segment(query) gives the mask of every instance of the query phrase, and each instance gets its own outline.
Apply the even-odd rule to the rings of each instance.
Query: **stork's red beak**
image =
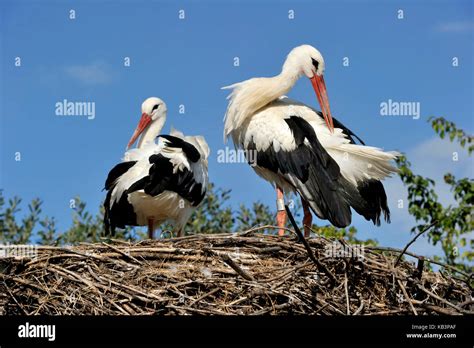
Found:
[[[140,135],[147,127],[151,122],[152,121],[151,117],[147,113],[143,113],[139,122],[127,146],[127,148],[129,148],[134,144],[136,140]]]
[[[323,75],[319,76],[315,73],[314,76],[310,79],[318,99],[325,121],[330,132],[334,132],[334,127],[330,109],[329,102],[327,94],[326,87]]]

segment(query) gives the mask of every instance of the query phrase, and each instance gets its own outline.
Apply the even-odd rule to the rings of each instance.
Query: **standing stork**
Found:
[[[295,48],[289,53],[279,75],[268,78],[254,78],[225,87],[232,90],[229,103],[224,120],[224,138],[232,137],[234,144],[245,151],[248,157],[257,160],[251,164],[256,173],[276,187],[277,197],[277,224],[280,228],[286,225],[286,213],[284,207],[284,194],[296,191],[300,195],[304,212],[303,221],[305,236],[309,236],[312,217],[310,209],[320,218],[329,220],[335,227],[347,227],[351,222],[351,207],[359,214],[379,226],[382,212],[386,221],[390,223],[390,214],[385,191],[381,180],[397,170],[389,163],[398,156],[396,152],[385,152],[378,148],[367,146],[350,130],[337,120],[332,118],[323,74],[325,67],[324,59],[318,50],[306,44]],[[284,96],[303,75],[310,79],[320,105],[322,112]],[[279,229],[279,235],[283,234],[285,230]],[[362,144],[355,144],[354,137]]]
[[[105,210],[104,221],[105,229],[107,234],[114,233],[116,227],[124,229],[126,225],[137,226],[148,226],[149,239],[153,238],[153,232],[160,224],[166,221],[173,221],[176,234],[181,237],[184,232],[184,227],[195,208],[200,204],[205,195],[208,182],[207,159],[209,155],[209,148],[203,136],[185,136],[176,130],[172,130],[170,135],[159,135],[165,123],[167,110],[166,105],[161,99],[153,97],[145,100],[142,105],[142,116],[127,146],[128,150],[125,154],[123,162],[118,164],[109,172],[105,185],[107,193],[104,205]],[[137,148],[130,149],[139,136]]]

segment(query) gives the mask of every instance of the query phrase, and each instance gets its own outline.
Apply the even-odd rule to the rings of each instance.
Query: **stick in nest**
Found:
[[[450,276],[445,278],[438,272],[426,270],[422,278],[423,283],[414,276],[416,266],[401,259],[397,268],[392,268],[401,250],[385,254],[386,248],[369,249],[362,261],[348,258],[343,262],[329,258],[318,258],[335,240],[321,237],[305,239],[300,229],[295,228],[294,235],[300,235],[301,244],[292,239],[268,235],[255,236],[234,234],[198,235],[184,239],[159,240],[126,244],[107,242],[113,248],[99,243],[75,246],[70,249],[49,247],[39,249],[36,263],[26,259],[2,259],[3,272],[0,272],[0,314],[44,314],[134,315],[219,314],[246,315],[264,313],[278,314],[367,315],[413,315],[415,309],[418,314],[473,314],[472,307],[471,290],[466,282]],[[387,295],[393,286],[401,288],[406,299],[411,299],[412,305],[392,300]],[[334,284],[319,281],[317,275],[323,275],[323,269],[330,270],[337,280]],[[123,252],[139,261],[141,265],[126,256]],[[414,299],[415,293],[419,294],[424,298]],[[278,247],[278,252],[267,252]]]
[[[338,281],[337,280],[333,274],[315,257],[313,252],[310,246],[301,231],[297,225],[291,212],[288,206],[286,205],[285,204],[285,208],[291,223],[293,226],[297,235],[298,235],[300,242],[301,240],[308,253],[309,258],[315,263],[318,268],[319,269],[323,271],[330,279],[333,284],[334,284]]]
[[[232,268],[240,275],[245,279],[251,281],[255,281],[255,278],[250,274],[245,271],[235,263],[236,262],[232,260],[229,255],[225,254],[221,255],[222,260]]]
[[[414,243],[419,236],[420,236],[438,223],[439,222],[435,221],[426,227],[421,231],[407,244],[399,255],[395,263],[394,267],[397,267],[402,257],[410,245]]]

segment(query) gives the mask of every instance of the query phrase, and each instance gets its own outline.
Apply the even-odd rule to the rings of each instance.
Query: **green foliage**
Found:
[[[34,199],[28,206],[28,211],[23,218],[20,225],[16,220],[16,215],[21,212],[20,205],[22,200],[16,196],[8,200],[8,206],[5,206],[5,199],[3,195],[3,191],[0,190],[0,243],[22,244],[33,243],[37,243],[43,245],[53,245],[76,244],[80,242],[87,242],[91,243],[100,241],[103,234],[103,208],[102,206],[98,214],[94,216],[86,210],[86,204],[76,197],[71,207],[73,212],[72,217],[72,226],[67,230],[62,233],[57,233],[56,220],[47,216],[40,220],[40,215],[42,211],[41,207],[43,203],[40,199]],[[145,236],[136,232],[131,228],[117,231],[116,238],[131,240]]]
[[[275,213],[266,205],[260,202],[254,202],[251,208],[249,208],[242,204],[240,205],[236,220],[237,220],[236,229],[238,231],[242,231],[250,228],[256,226],[271,225],[275,225]]]
[[[206,196],[201,204],[195,211],[185,227],[185,231],[195,234],[203,234],[220,233],[232,231],[234,220],[232,209],[226,205],[230,197],[231,190],[216,189],[213,183],[209,184]]]
[[[58,236],[55,243],[62,244],[74,244],[80,242],[87,242],[92,243],[101,241],[103,236],[103,224],[104,210],[103,206],[100,207],[99,214],[93,215],[86,210],[86,203],[82,202],[80,198],[78,196],[72,201],[71,208],[73,212],[72,226],[63,233]],[[117,230],[114,238],[129,240],[135,240],[136,236],[132,228],[129,227],[124,230]]]
[[[462,262],[474,260],[474,255],[472,251],[473,243],[471,239],[471,249],[459,254],[459,247],[466,247],[467,241],[466,235],[474,230],[474,217],[473,213],[474,193],[474,181],[469,178],[457,179],[450,173],[444,174],[444,182],[451,187],[455,204],[444,206],[438,201],[438,196],[435,191],[435,181],[413,173],[411,169],[411,164],[404,155],[396,159],[401,179],[408,189],[409,213],[414,216],[418,224],[412,228],[412,232],[422,231],[427,224],[438,222],[427,233],[429,240],[435,245],[440,243],[444,254],[443,259],[446,263],[464,268],[468,267]],[[448,134],[451,141],[456,139],[462,147],[468,146],[468,152],[471,153],[473,149],[472,141],[473,137],[468,135],[463,131],[457,128],[453,123],[441,118],[429,118],[433,128],[442,139]]]
[[[224,190],[220,188],[215,188],[214,184],[209,184],[206,196],[204,200],[191,217],[185,228],[186,233],[199,234],[234,232],[243,231],[255,226],[270,225],[275,225],[275,212],[268,206],[260,202],[254,202],[250,208],[242,204],[237,211],[233,211],[229,204],[231,190]],[[276,229],[270,233],[276,232]]]
[[[45,245],[52,245],[57,244],[56,229],[56,223],[54,218],[49,218],[47,217],[39,222],[41,227],[39,231],[38,230],[38,235],[40,242],[40,244]]]
[[[442,117],[434,118],[436,117],[430,117],[428,120],[436,133],[443,139],[448,135],[451,143],[455,138],[464,149],[467,146],[468,153],[471,154],[474,149],[474,137],[466,133],[461,129],[457,128],[453,122],[448,121]]]
[[[28,213],[22,220],[20,225],[17,221],[16,216],[21,210],[20,207],[21,199],[16,196],[8,200],[8,205],[6,208],[2,190],[0,190],[0,243],[24,244],[28,243],[32,235],[34,227],[39,220],[39,216],[41,212],[41,201],[38,199],[34,199],[28,206]]]
[[[317,227],[313,225],[313,229],[317,230],[317,233],[327,238],[331,238],[340,239],[342,238],[353,244],[360,244],[374,246],[378,245],[377,240],[373,239],[362,240],[356,237],[357,233],[357,229],[352,226],[348,228],[339,228],[329,225],[321,227]]]
[[[397,160],[400,177],[408,189],[409,211],[416,219],[417,225],[413,227],[412,232],[421,231],[428,223],[439,222],[426,234],[434,245],[440,243],[444,254],[441,258],[447,263],[465,269],[471,268],[465,263],[474,260],[473,243],[467,248],[468,236],[474,229],[473,205],[474,201],[474,180],[467,178],[456,179],[452,173],[445,174],[444,182],[450,186],[455,204],[445,206],[439,202],[435,189],[435,181],[412,172],[410,162],[402,155]],[[12,243],[17,244],[34,243],[55,245],[73,244],[81,242],[100,242],[103,231],[103,206],[96,215],[88,212],[85,204],[77,196],[72,207],[72,226],[65,231],[58,233],[55,218],[41,217],[42,200],[36,198],[28,204],[27,211],[19,222],[17,217],[21,212],[21,199],[15,196],[6,201],[0,189],[0,243]],[[218,188],[210,184],[204,201],[196,210],[185,228],[188,234],[217,233],[246,230],[254,226],[275,225],[275,211],[263,203],[255,202],[250,206],[242,205],[234,212],[229,204],[231,191]],[[473,137],[458,129],[455,124],[442,118],[430,118],[431,126],[441,138],[448,136],[451,141],[456,141],[471,154],[474,149]],[[353,227],[341,229],[330,226],[320,226],[312,225],[313,229],[319,234],[329,238],[344,238],[352,243],[376,245],[377,241],[371,239],[363,240],[357,237],[357,230]],[[146,238],[145,228],[129,228],[117,231],[115,238],[130,240]],[[298,202],[292,209],[297,219],[302,208]],[[170,230],[172,226],[164,225],[162,231]],[[459,248],[468,249],[460,254]],[[272,230],[268,233],[277,233]]]
[[[9,206],[5,208],[4,198],[0,190],[0,217],[1,227],[0,242],[7,243],[34,243],[49,245],[68,245],[83,242],[93,243],[103,241],[103,219],[104,211],[102,206],[98,214],[94,215],[87,211],[86,204],[77,197],[72,201],[72,226],[61,234],[57,232],[55,219],[47,217],[40,219],[41,208],[42,202],[38,199],[32,201],[29,206],[29,211],[23,219],[21,224],[16,223],[15,215],[20,212],[19,206],[22,200],[15,197],[9,201]],[[218,189],[211,183],[208,188],[208,192],[203,202],[195,211],[186,226],[185,231],[189,234],[204,234],[243,231],[255,226],[270,225],[275,225],[275,212],[268,206],[260,202],[254,202],[250,208],[241,204],[237,211],[233,211],[229,204],[231,190]],[[356,230],[353,226],[348,230],[335,228],[331,226],[319,227],[312,225],[318,232],[328,237],[341,238],[348,238],[349,241],[361,243],[363,242],[355,238]],[[146,237],[146,228],[128,228],[124,230],[117,229],[114,238],[130,240],[142,239]],[[172,231],[172,226],[165,223],[157,234],[164,231]],[[300,203],[293,207],[295,218],[299,218]],[[277,233],[277,229],[268,231],[268,233]],[[163,233],[162,236],[167,237],[170,233]],[[374,241],[370,240],[366,243],[374,244]],[[287,226],[291,228],[289,221]]]
[[[102,234],[102,228],[100,219],[102,215],[100,214],[94,217],[90,213],[86,211],[86,204],[79,199],[77,196],[71,203],[70,207],[73,211],[72,226],[58,237],[59,244],[71,244],[81,240],[88,242],[97,242]]]

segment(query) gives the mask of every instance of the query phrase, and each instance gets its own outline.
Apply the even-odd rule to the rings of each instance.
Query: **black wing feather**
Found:
[[[295,115],[285,119],[295,139],[296,148],[290,151],[280,150],[276,152],[271,144],[266,150],[257,151],[253,138],[247,146],[247,150],[256,151],[257,155],[256,164],[273,172],[281,174],[298,192],[310,205],[312,209],[320,218],[329,220],[335,227],[347,227],[351,222],[351,206],[361,215],[379,225],[381,212],[385,213],[385,219],[389,221],[390,214],[388,209],[386,195],[382,183],[376,180],[369,180],[361,183],[356,187],[345,179],[341,174],[338,164],[328,153],[319,141],[313,127],[302,118]],[[354,135],[351,131],[344,127],[347,135]],[[338,122],[338,128],[342,128]]]
[[[182,197],[190,202],[192,206],[196,206],[201,202],[205,195],[202,189],[202,184],[195,181],[193,173],[186,168],[173,173],[173,165],[170,160],[170,159],[160,154],[155,154],[150,157],[149,160],[152,165],[149,171],[149,175],[141,180],[145,181],[144,188],[145,193],[154,196],[158,195],[165,190],[175,192]]]
[[[121,228],[125,228],[126,225],[136,225],[136,215],[131,204],[127,200],[128,193],[127,190],[123,193],[119,201],[114,203],[112,209],[110,206],[111,195],[117,179],[125,173],[137,163],[137,161],[130,161],[128,162],[123,162],[116,165],[109,173],[105,183],[105,189],[108,191],[104,202],[104,227],[106,235],[114,235],[116,227]]]
[[[350,207],[344,196],[338,183],[340,176],[340,168],[324,149],[317,138],[314,130],[308,122],[298,116],[293,116],[285,120],[293,134],[297,147],[289,152],[283,150],[275,151],[271,145],[265,150],[257,151],[253,138],[247,146],[248,151],[256,151],[257,157],[256,164],[273,172],[282,174],[297,190],[302,197],[309,202],[313,210],[320,218],[327,219],[335,226],[344,227],[350,224],[351,218]],[[310,146],[305,145],[304,139],[308,139]]]
[[[169,142],[165,145],[168,147],[175,148],[181,148],[185,154],[188,159],[194,163],[198,161],[200,158],[200,154],[199,152],[194,145],[191,144],[180,138],[174,136],[168,135],[160,135],[159,137],[166,139]]]
[[[137,161],[130,161],[128,162],[123,162],[118,164],[110,171],[106,180],[104,189],[106,190],[110,190],[115,181],[137,163]]]

